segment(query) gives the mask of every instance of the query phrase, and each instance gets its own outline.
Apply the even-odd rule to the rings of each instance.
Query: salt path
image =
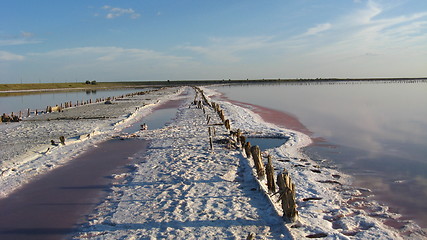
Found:
[[[98,206],[75,239],[87,238],[96,239],[241,239],[253,232],[258,239],[290,239],[291,235],[285,226],[282,218],[278,215],[262,193],[258,190],[258,186],[246,164],[242,164],[243,158],[239,151],[231,151],[224,145],[215,145],[214,151],[210,150],[206,117],[203,111],[190,103],[194,96],[190,96],[183,107],[179,109],[176,119],[166,127],[158,130],[138,132],[139,137],[151,141],[144,156],[135,156],[134,171],[123,176],[123,182],[114,186],[107,200]],[[216,140],[226,138],[226,129],[219,125],[216,129]],[[210,109],[206,108],[215,123],[220,123],[220,119]]]

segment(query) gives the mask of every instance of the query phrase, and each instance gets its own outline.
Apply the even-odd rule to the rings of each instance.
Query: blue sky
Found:
[[[0,5],[0,83],[54,82],[142,80],[292,78],[319,78],[336,77],[340,78],[391,77],[427,77],[427,0],[273,0],[269,1],[239,0],[192,1],[188,0],[123,0],[119,1],[81,0],[66,1],[50,0],[1,0]]]

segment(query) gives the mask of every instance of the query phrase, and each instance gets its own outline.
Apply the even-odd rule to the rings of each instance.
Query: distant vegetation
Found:
[[[87,81],[80,83],[42,83],[20,84],[0,84],[0,91],[9,91],[32,90],[41,90],[48,89],[46,90],[59,89],[66,89],[79,88],[83,89],[104,88],[110,88],[130,86],[132,87],[136,85],[141,85],[145,84],[141,82],[136,83],[124,82],[102,82],[102,83],[94,81]]]
[[[324,82],[357,81],[404,81],[408,80],[425,81],[427,78],[395,78],[351,79],[338,79],[332,78],[334,79],[254,79],[234,80],[230,79],[224,80],[183,80],[173,81],[169,80],[163,81],[139,81],[117,82],[98,82],[94,80],[89,80],[79,83],[42,83],[20,84],[0,84],[0,91],[11,91],[34,90],[38,91],[58,89],[66,90],[77,89],[99,89],[112,88],[135,87],[158,86],[169,86],[192,85],[204,85],[225,83],[229,84],[236,83],[234,84],[265,83],[276,83],[289,82],[293,83]]]

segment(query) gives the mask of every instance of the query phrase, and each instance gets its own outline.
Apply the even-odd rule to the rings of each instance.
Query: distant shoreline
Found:
[[[97,82],[96,84],[76,83],[35,83],[13,84],[0,84],[0,96],[11,94],[29,94],[37,92],[65,91],[72,90],[100,90],[122,88],[153,87],[193,85],[231,84],[251,84],[274,83],[306,83],[345,82],[368,82],[377,81],[388,82],[409,81],[413,81],[417,82],[422,81],[427,81],[427,77],[423,77],[421,78],[335,78],[297,79],[233,79],[211,80],[182,80],[150,81],[133,81],[111,82]]]

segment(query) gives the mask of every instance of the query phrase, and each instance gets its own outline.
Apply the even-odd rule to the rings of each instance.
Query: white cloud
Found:
[[[171,75],[177,74],[190,68],[194,69],[195,64],[190,57],[182,57],[151,50],[134,48],[108,47],[82,47],[78,48],[72,48],[62,49],[46,52],[32,53],[28,54],[28,59],[38,63],[38,67],[39,75],[43,76],[47,73],[51,75],[71,76],[85,78],[89,76],[93,78],[108,80],[139,79],[172,79]]]
[[[0,61],[21,61],[25,59],[25,57],[20,55],[19,55],[4,51],[0,51]]]
[[[322,23],[324,24],[319,24],[314,27],[308,29],[304,35],[315,35],[321,32],[323,32],[328,30],[333,26],[329,23]]]
[[[130,17],[132,19],[136,19],[140,17],[140,14],[135,12],[136,11],[131,8],[122,8],[112,7],[108,5],[106,5],[102,7],[102,9],[107,11],[108,13],[104,16],[108,19],[113,19],[122,16],[126,15]]]
[[[240,58],[239,53],[249,52],[255,50],[263,48],[269,45],[269,41],[273,38],[266,36],[260,36],[256,37],[217,38],[209,38],[209,44],[205,46],[194,46],[190,45],[184,46],[180,46],[179,48],[191,51],[202,55],[208,59],[219,62],[238,62],[242,59]]]
[[[184,61],[189,59],[185,57],[179,57],[175,56],[167,55],[163,53],[150,50],[142,49],[131,48],[111,47],[81,47],[79,48],[75,48],[61,49],[47,52],[43,53],[30,53],[29,56],[47,57],[54,58],[71,57],[80,58],[85,58],[91,61],[102,61],[131,60],[141,61],[156,60]]]
[[[355,14],[349,17],[353,19],[350,21],[354,21],[357,24],[369,24],[373,19],[384,11],[382,7],[378,4],[373,1],[368,1],[367,6],[367,8],[360,10],[355,12]]]
[[[18,39],[17,39],[0,39],[0,46],[8,46],[17,45],[34,44],[41,43],[41,41],[37,40]]]
[[[288,38],[281,44],[287,49],[295,48],[293,50],[311,57],[318,57],[321,59],[328,55],[328,62],[338,62],[361,56],[368,57],[375,53],[376,56],[383,56],[377,60],[384,58],[384,61],[388,61],[387,56],[396,54],[398,49],[405,58],[411,51],[411,54],[417,52],[417,49],[422,49],[427,43],[427,12],[411,13],[413,14],[390,15],[390,12],[395,10],[399,6],[381,5],[373,1],[368,1],[363,7],[352,12],[348,13],[344,16],[339,16],[328,24],[321,24],[310,29],[304,34]],[[311,41],[310,36],[328,29],[328,34],[322,34],[317,37],[315,42]],[[325,61],[321,61],[321,65],[325,64]]]
[[[35,39],[33,39],[34,35],[34,33],[22,31],[21,32],[18,36],[17,34],[13,35],[0,35],[0,46],[10,46],[17,45],[34,44],[41,43],[42,41]]]
[[[25,38],[30,38],[34,36],[34,33],[29,32],[21,31],[21,36]]]

